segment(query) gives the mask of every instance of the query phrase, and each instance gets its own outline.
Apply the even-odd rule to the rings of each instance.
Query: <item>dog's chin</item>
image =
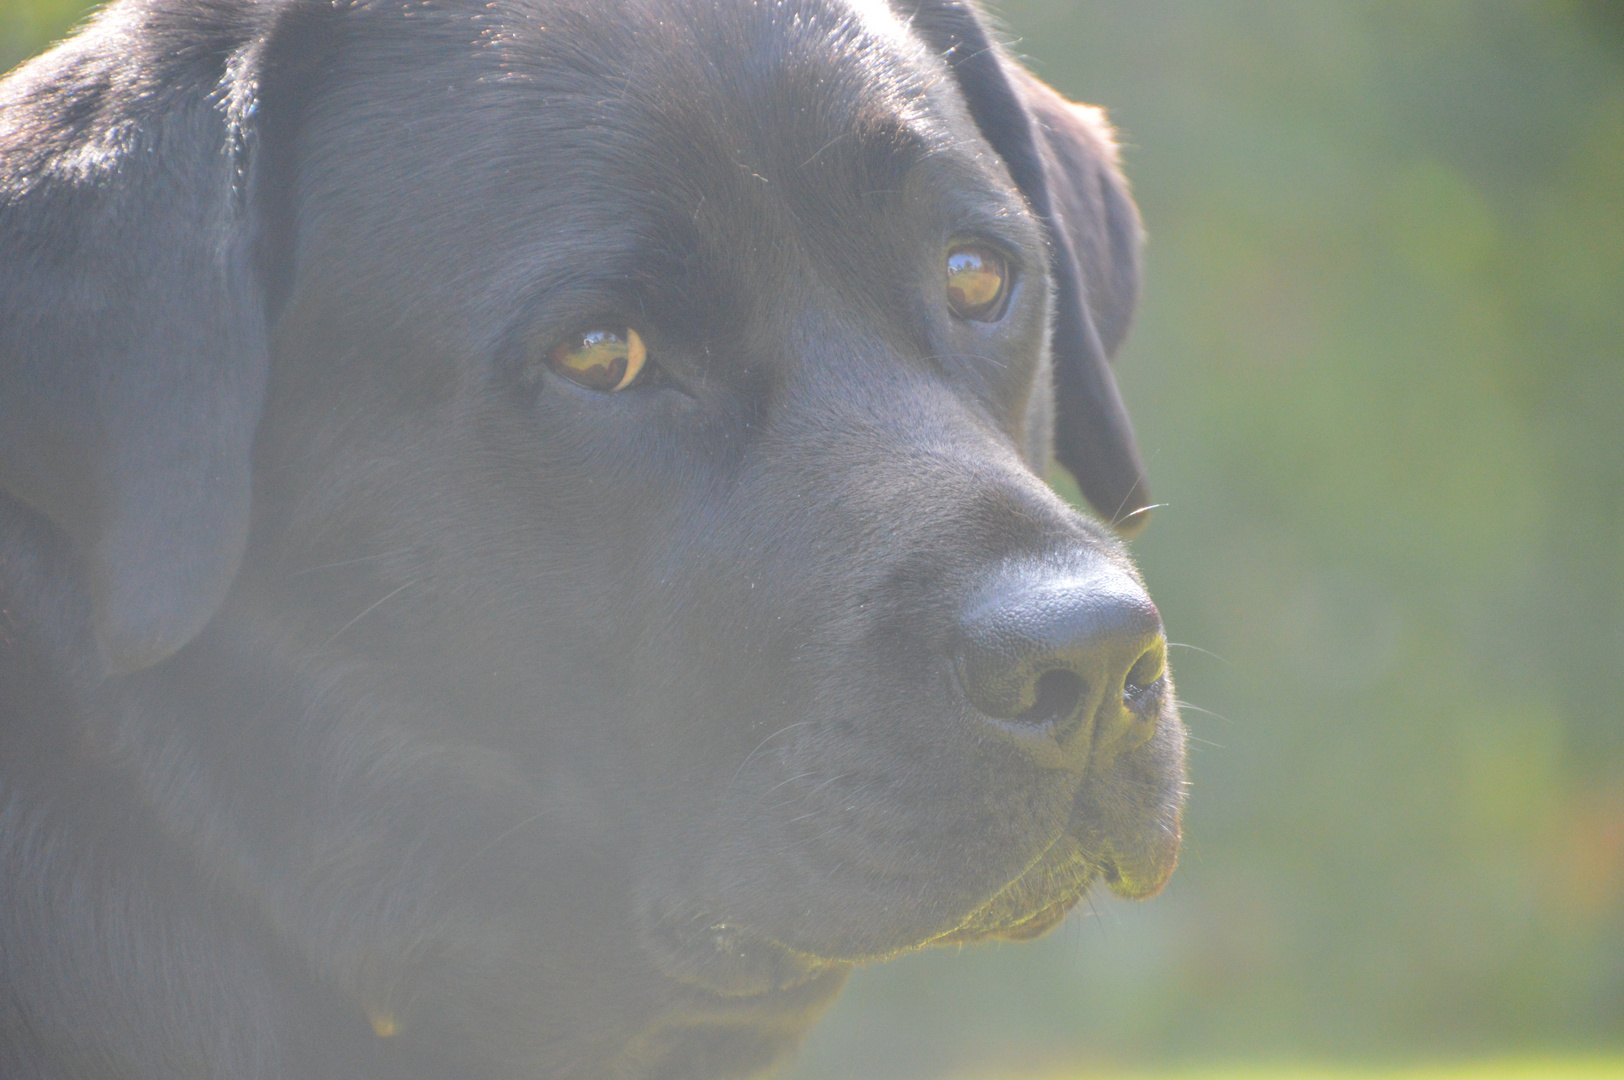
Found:
[[[679,982],[728,998],[752,998],[798,1004],[819,985],[837,989],[854,964],[888,958],[924,947],[967,944],[992,939],[1023,941],[1037,938],[1060,924],[1096,881],[1103,881],[1117,895],[1138,900],[1157,893],[1175,868],[1177,842],[1158,846],[1146,864],[1125,867],[1111,850],[1088,852],[1078,838],[1067,833],[1056,840],[1037,861],[951,930],[916,939],[899,940],[893,948],[873,951],[873,955],[825,958],[792,947],[767,935],[731,923],[696,920],[684,929],[667,924],[644,932],[644,945],[662,971]]]
[[[698,920],[685,929],[667,924],[644,932],[644,945],[664,974],[685,985],[728,998],[797,1003],[817,984],[839,983],[856,963],[880,960],[928,946],[965,944],[988,939],[1025,940],[1036,938],[1059,924],[1099,877],[1112,880],[1115,868],[1089,860],[1070,836],[1058,839],[1039,861],[946,933],[898,940],[892,948],[873,951],[873,955],[826,958],[802,951],[754,930],[724,922],[708,923]]]
[[[961,945],[991,939],[1022,941],[1038,938],[1060,924],[1096,882],[1103,880],[1112,892],[1129,899],[1141,899],[1158,891],[1173,870],[1170,860],[1168,866],[1155,868],[1145,875],[1125,875],[1110,855],[1086,855],[1074,837],[1064,836],[1045,853],[1045,857],[951,931],[926,941],[926,945]],[[1148,890],[1137,887],[1134,882],[1149,877],[1157,883]]]
[[[757,907],[768,918],[748,921],[689,914],[673,917],[670,911],[704,911],[705,903],[670,904],[659,914],[652,903],[643,910],[642,944],[658,969],[679,982],[724,996],[785,995],[864,963],[935,945],[959,945],[989,939],[1030,940],[1056,927],[1097,881],[1125,899],[1145,899],[1161,891],[1176,867],[1180,844],[1184,780],[1184,732],[1169,700],[1152,740],[1108,762],[1073,792],[1059,834],[999,888],[995,880],[976,885],[960,877],[931,884],[923,878],[904,883],[885,904],[839,883],[840,875],[821,871],[808,875],[801,888],[780,889],[774,901]],[[916,902],[929,895],[935,904]]]
[[[1045,851],[1040,859],[952,930],[925,943],[929,945],[960,945],[988,939],[1029,940],[1040,936],[1061,923],[1067,914],[1082,898],[1096,879],[1106,875],[1104,866],[1087,856],[1073,836],[1063,835]]]
[[[836,991],[855,963],[850,960],[833,960],[797,950],[756,931],[726,922],[708,922],[699,918],[684,925],[667,921],[645,928],[641,937],[644,951],[664,975],[680,983],[725,998],[783,999],[786,1003],[800,999],[803,989],[831,983]]]
[[[1176,805],[1160,830],[1136,829],[1133,843],[1113,842],[1099,829],[1075,829],[1060,837],[1034,864],[953,930],[929,940],[928,945],[959,945],[987,939],[1032,940],[1060,924],[1096,881],[1103,881],[1113,893],[1126,899],[1146,899],[1161,891],[1176,867],[1179,839]],[[1079,808],[1094,801],[1080,794]]]

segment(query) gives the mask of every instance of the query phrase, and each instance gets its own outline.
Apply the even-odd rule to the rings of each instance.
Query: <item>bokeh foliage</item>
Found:
[[[38,51],[47,43],[65,33],[84,15],[88,6],[79,0],[0,0],[0,71],[6,71],[23,59]]]
[[[1127,166],[1150,229],[1145,307],[1118,368],[1163,509],[1136,549],[1175,642],[1175,665],[1195,740],[1185,863],[1163,898],[1131,907],[1102,897],[1042,943],[913,956],[860,973],[795,1070],[803,1080],[928,1076],[1006,1066],[1294,1056],[1374,1058],[1624,1046],[1624,18],[1611,0],[1294,0],[1290,3],[1008,0],[1003,21],[1041,75],[1073,97],[1106,104],[1125,136]],[[0,67],[17,62],[81,15],[73,0],[0,0]]]

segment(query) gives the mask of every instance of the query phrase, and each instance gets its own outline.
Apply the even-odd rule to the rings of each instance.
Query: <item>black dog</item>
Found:
[[[1130,522],[1147,503],[1131,434],[1107,365],[1134,303],[1139,229],[1099,116],[1067,105],[1011,62],[960,1],[926,0],[124,0],[0,86],[0,1077],[22,1077],[726,1077],[757,1071],[789,1049],[857,964],[930,944],[1041,934],[1100,877],[1125,896],[1157,891],[1178,848],[1183,749],[1157,615],[1118,541],[1054,497],[1041,479],[1055,451],[1104,518]]]

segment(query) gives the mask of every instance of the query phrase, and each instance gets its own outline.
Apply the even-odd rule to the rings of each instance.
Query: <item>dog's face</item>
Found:
[[[1088,415],[1114,402],[1100,340],[1115,344],[1132,295],[1120,237],[1136,232],[1102,133],[1006,64],[990,88],[948,62],[976,21],[956,4],[917,11],[809,0],[793,4],[526,4],[358,16],[348,44],[326,43],[282,117],[267,116],[253,189],[265,227],[254,249],[269,298],[268,384],[252,453],[252,525],[230,593],[190,646],[129,680],[153,700],[217,700],[258,692],[243,663],[285,679],[265,697],[308,719],[300,729],[247,737],[223,724],[196,736],[203,755],[247,792],[221,815],[252,820],[248,882],[274,923],[390,1030],[460,1030],[493,1060],[640,1075],[732,1074],[765,1062],[796,1036],[857,963],[932,943],[1030,937],[1054,925],[1097,877],[1128,896],[1159,890],[1176,855],[1183,746],[1156,612],[1111,530],[1071,511],[1044,483],[1056,419],[1056,336],[1083,334],[1099,370],[1060,372],[1059,421],[1085,485],[1141,507],[1139,478],[1074,448],[1110,439]],[[989,141],[999,108],[1029,127],[1027,158]]]

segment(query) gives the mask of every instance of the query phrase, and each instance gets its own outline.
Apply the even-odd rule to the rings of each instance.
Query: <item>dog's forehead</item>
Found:
[[[567,86],[572,75],[620,80],[617,91],[625,101],[635,101],[652,91],[666,103],[732,100],[732,109],[789,94],[801,100],[812,94],[839,100],[843,106],[907,115],[907,100],[917,99],[940,74],[922,44],[886,4],[863,0],[499,0],[480,16],[483,43],[495,47],[508,77]]]
[[[866,0],[640,0],[574,3],[562,9],[530,0],[508,0],[488,38],[496,46],[505,84],[542,90],[545,100],[580,112],[586,98],[590,123],[602,123],[604,145],[635,143],[645,161],[647,148],[663,144],[674,152],[722,153],[766,181],[783,180],[824,158],[843,159],[884,169],[957,147],[982,157],[980,142],[940,58],[935,57],[887,5]]]
[[[376,9],[376,35],[307,128],[303,197],[303,272],[323,291],[372,281],[375,296],[446,297],[452,325],[482,335],[542,294],[578,286],[585,266],[635,273],[649,253],[723,251],[736,276],[760,283],[795,277],[786,259],[820,245],[837,260],[865,251],[864,265],[883,275],[880,235],[897,236],[892,210],[910,200],[906,180],[928,175],[930,188],[978,204],[980,215],[1011,219],[1016,247],[1037,243],[1004,163],[979,133],[945,64],[884,4],[866,0],[496,0],[417,20]]]

